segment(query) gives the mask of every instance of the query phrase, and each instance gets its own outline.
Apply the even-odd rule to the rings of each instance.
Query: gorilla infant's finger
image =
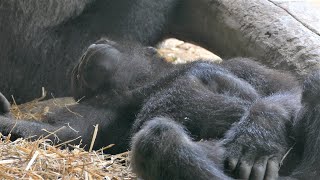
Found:
[[[237,165],[238,161],[238,159],[234,158],[229,158],[226,160],[226,164],[224,165],[226,165],[226,169],[231,172],[234,171]]]
[[[268,157],[264,156],[259,158],[258,159],[253,166],[251,171],[250,180],[263,180],[264,178],[265,173],[267,165],[268,159]]]
[[[252,163],[247,162],[245,161],[241,161],[238,168],[238,178],[243,179],[249,179],[250,174],[252,167]]]
[[[268,159],[267,167],[264,180],[274,180],[278,179],[279,166],[279,158],[275,157]]]

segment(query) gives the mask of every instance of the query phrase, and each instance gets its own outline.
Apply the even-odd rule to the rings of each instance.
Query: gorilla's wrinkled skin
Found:
[[[58,137],[63,141],[75,138],[79,136],[83,137],[82,144],[90,144],[94,125],[99,123],[99,131],[94,148],[98,149],[109,144],[116,144],[109,152],[116,153],[129,149],[131,143],[133,169],[142,179],[231,179],[231,177],[245,179],[277,179],[279,170],[281,178],[316,179],[320,174],[319,153],[318,147],[320,122],[318,121],[319,113],[320,71],[314,72],[307,77],[302,85],[290,74],[269,69],[249,59],[241,58],[230,59],[218,64],[203,60],[181,65],[173,65],[166,62],[157,55],[154,49],[137,45],[116,43],[108,40],[100,40],[89,47],[72,71],[71,83],[74,99],[81,99],[80,103],[48,115],[43,122],[27,121],[13,121],[9,114],[9,104],[2,95],[1,102],[0,132],[6,135],[11,131],[13,137],[36,137],[47,134],[43,129],[52,132],[64,126],[65,128],[57,132]]]

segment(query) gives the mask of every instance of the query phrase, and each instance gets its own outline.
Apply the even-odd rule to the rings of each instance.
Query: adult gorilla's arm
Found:
[[[60,89],[57,87],[67,87],[67,84],[63,80],[66,76],[66,70],[71,61],[77,60],[78,52],[80,53],[82,47],[75,47],[78,43],[73,42],[73,49],[65,42],[61,43],[61,40],[65,38],[62,35],[56,36],[52,30],[56,28],[61,24],[66,22],[82,13],[85,8],[94,0],[47,0],[27,1],[14,0],[10,1],[0,1],[0,20],[1,24],[0,31],[0,60],[0,75],[1,79],[0,86],[1,91],[7,96],[14,95],[18,102],[34,99],[40,91],[41,87],[45,87],[50,93],[54,89]],[[61,82],[59,86],[56,84],[57,80]],[[59,91],[56,95],[63,92]],[[68,91],[63,93],[67,95]],[[54,69],[59,66],[58,70]],[[68,33],[66,30],[64,33]]]
[[[0,84],[0,88],[2,92],[6,97],[14,95],[17,102],[24,102],[35,98],[38,90],[39,94],[42,86],[50,93],[54,93],[56,97],[69,95],[69,84],[67,80],[67,72],[79,57],[84,48],[96,40],[104,36],[114,39],[131,39],[145,44],[152,45],[156,43],[166,35],[169,30],[168,25],[179,0],[165,0],[161,1],[155,0],[73,0],[69,1],[65,0],[35,1],[30,2],[13,0],[13,1],[0,1],[0,20],[1,24],[0,31],[0,77],[5,79],[1,79]]]
[[[25,33],[26,29],[23,28],[29,27],[34,30],[39,28],[43,28],[54,27],[62,22],[66,21],[70,18],[75,17],[82,13],[86,6],[95,1],[96,0],[48,0],[26,1],[15,0],[11,1],[0,1],[0,9],[7,9],[4,11],[0,11],[1,14],[0,19],[1,23],[6,22],[11,24],[11,27],[17,27],[19,28],[14,30],[21,31]],[[21,26],[15,26],[20,25]]]

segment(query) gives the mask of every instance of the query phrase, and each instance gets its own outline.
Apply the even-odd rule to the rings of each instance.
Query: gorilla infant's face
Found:
[[[89,96],[90,92],[94,92],[102,86],[107,86],[109,85],[104,83],[109,82],[108,79],[114,74],[118,67],[115,67],[122,58],[122,54],[119,48],[115,42],[106,39],[102,39],[93,44],[89,46],[85,53],[83,54],[78,63],[74,68],[72,72],[72,77],[71,81],[73,93],[76,98],[80,98],[84,96]]]

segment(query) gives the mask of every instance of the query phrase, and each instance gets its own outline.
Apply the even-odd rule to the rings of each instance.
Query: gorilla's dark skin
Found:
[[[52,132],[64,126],[57,134],[62,141],[73,139],[79,136],[83,138],[82,144],[90,145],[94,125],[99,124],[99,131],[94,148],[97,149],[110,144],[116,144],[109,153],[118,153],[128,149],[131,142],[132,156],[131,162],[134,172],[144,179],[227,179],[232,177],[244,179],[277,179],[280,160],[292,146],[293,149],[286,158],[280,170],[280,175],[295,177],[302,179],[308,175],[309,179],[318,177],[320,165],[317,160],[319,155],[317,147],[318,135],[318,102],[314,99],[319,97],[320,83],[320,72],[313,73],[305,80],[302,90],[297,80],[289,74],[269,69],[249,59],[237,58],[225,61],[219,65],[204,60],[182,65],[171,65],[156,55],[154,49],[124,44],[119,44],[106,40],[102,40],[89,47],[73,70],[71,80],[72,91],[76,100],[81,99],[80,103],[48,115],[43,122],[13,121],[8,114],[9,104],[2,95],[0,111],[4,116],[0,116],[0,132],[6,135],[11,131],[13,138],[46,135],[42,128]],[[222,170],[225,163],[226,171]]]

